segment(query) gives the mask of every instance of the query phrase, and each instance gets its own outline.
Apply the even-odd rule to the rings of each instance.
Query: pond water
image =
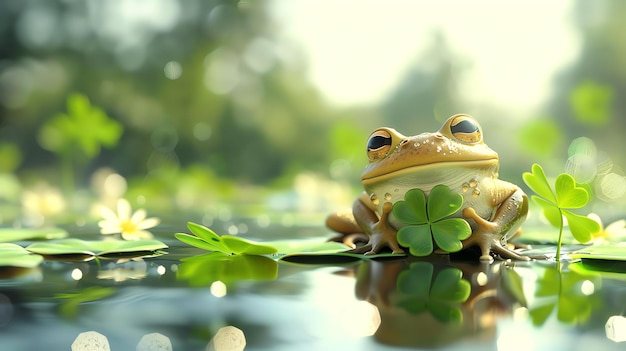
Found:
[[[29,270],[2,270],[0,282],[0,350],[69,350],[75,338],[82,332],[95,331],[107,337],[111,350],[134,350],[144,334],[159,333],[169,337],[174,350],[204,350],[219,328],[232,325],[244,332],[247,350],[399,350],[420,349],[461,350],[623,350],[626,344],[614,341],[626,338],[622,315],[626,310],[626,284],[620,274],[591,272],[581,263],[562,264],[558,270],[555,262],[496,262],[488,264],[440,256],[427,259],[395,259],[389,260],[303,263],[285,262],[263,257],[245,258],[240,261],[217,261],[200,257],[190,261],[184,258],[204,253],[174,239],[172,233],[185,230],[173,228],[156,236],[170,246],[165,255],[140,259],[123,259],[80,262],[65,260],[46,260],[37,268]],[[310,237],[312,233],[325,234],[322,228],[269,228],[267,232],[289,232],[290,237]],[[255,271],[248,277],[241,271]]]

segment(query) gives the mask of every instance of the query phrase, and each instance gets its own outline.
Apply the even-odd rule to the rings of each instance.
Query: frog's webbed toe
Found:
[[[462,242],[464,248],[474,246],[478,246],[481,251],[480,261],[492,261],[491,251],[504,259],[529,260],[530,258],[522,255],[503,246],[500,240],[503,236],[499,227],[496,223],[488,221],[477,215],[473,208],[466,208],[463,212],[463,216],[474,220],[477,224],[477,228],[475,229],[470,237]]]
[[[397,232],[394,228],[389,225],[388,221],[388,217],[392,209],[392,204],[388,202],[383,205],[383,211],[379,220],[376,224],[372,226],[369,241],[366,245],[357,248],[349,251],[355,253],[363,253],[367,255],[375,254],[387,247],[391,249],[393,253],[404,253],[404,250],[399,245],[396,238]]]

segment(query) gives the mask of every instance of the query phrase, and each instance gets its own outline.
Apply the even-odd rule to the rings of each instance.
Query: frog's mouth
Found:
[[[498,172],[498,157],[480,160],[454,161],[441,161],[410,166],[396,170],[384,172],[374,172],[366,168],[361,178],[362,184],[366,186],[378,183],[391,181],[419,187],[423,184],[445,184],[456,178],[465,178],[474,174],[491,175],[497,178]]]

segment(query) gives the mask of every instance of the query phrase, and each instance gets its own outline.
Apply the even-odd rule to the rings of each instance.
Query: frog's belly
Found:
[[[422,172],[418,174],[406,174],[399,177],[391,177],[387,180],[367,185],[365,189],[380,215],[382,211],[382,205],[386,202],[393,203],[404,200],[404,194],[411,189],[419,188],[428,196],[433,187],[440,184],[447,185],[453,193],[461,194],[464,199],[462,208],[472,207],[480,217],[490,220],[493,213],[492,202],[490,198],[497,176],[492,170],[482,169],[471,169],[454,167],[454,169],[446,169],[427,172]],[[390,222],[396,229],[403,225],[391,215]],[[461,217],[462,209],[453,216]]]

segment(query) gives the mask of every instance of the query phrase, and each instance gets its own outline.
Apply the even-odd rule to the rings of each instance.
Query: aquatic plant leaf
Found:
[[[277,252],[276,248],[272,246],[258,243],[242,238],[234,236],[227,235],[223,235],[221,238],[224,244],[235,254],[260,255],[268,255],[273,254]]]
[[[212,230],[206,227],[192,222],[188,222],[187,226],[192,233],[204,241],[211,244],[215,247],[214,251],[220,251],[225,252],[229,250],[223,243],[220,236]]]
[[[188,227],[195,236],[184,233],[176,233],[175,237],[179,240],[187,244],[203,249],[211,251],[221,252],[228,255],[246,254],[251,255],[267,255],[276,253],[277,249],[271,245],[258,243],[253,241],[229,235],[224,235],[220,236],[208,228],[192,222],[188,222]]]
[[[12,267],[33,268],[39,265],[43,261],[43,257],[39,255],[33,254],[22,247],[18,245],[10,243],[2,243],[0,246],[0,267]]]
[[[457,212],[461,207],[463,202],[463,198],[460,194],[452,193],[448,186],[442,185],[436,185],[431,191],[428,197],[427,210],[429,222],[433,223],[451,215]]]
[[[580,250],[574,252],[569,255],[573,258],[590,259],[600,260],[621,261],[626,261],[626,247],[619,245],[593,245]]]
[[[598,233],[601,229],[599,223],[592,219],[587,217],[576,214],[566,210],[563,210],[563,214],[567,220],[570,231],[576,240],[577,240],[581,243],[586,243],[590,241],[593,234]]]
[[[575,180],[571,175],[563,173],[558,176],[555,182],[555,189],[558,206],[562,208],[580,208],[585,206],[589,200],[589,196],[587,192],[584,188],[577,186]]]
[[[412,189],[406,192],[404,201],[399,201],[394,204],[392,211],[394,216],[399,220],[407,224],[423,224],[428,223],[428,219],[426,209],[426,200],[424,192],[420,189]]]
[[[23,228],[0,228],[0,243],[5,242],[12,242],[30,240],[40,240],[59,239],[67,237],[68,235],[67,231],[63,229],[57,228],[39,228],[35,229]]]
[[[189,281],[189,284],[196,287],[209,286],[216,281],[220,281],[227,284],[237,281],[246,280],[273,280],[277,278],[278,266],[277,262],[265,256],[251,255],[230,255],[219,252],[212,252],[212,253],[184,258],[181,261],[177,274],[177,279]]]
[[[527,172],[523,173],[523,179],[527,186],[537,194],[547,200],[556,204],[556,198],[549,184],[542,167],[538,164],[532,164],[531,172]]]
[[[434,246],[433,248],[432,235],[430,229],[430,225],[426,224],[420,225],[411,225],[400,228],[397,233],[397,240],[399,244],[405,247],[408,247],[411,254],[415,256],[428,256],[433,252]]]
[[[227,250],[224,246],[216,244],[212,241],[206,241],[196,236],[184,233],[174,233],[175,238],[184,243],[204,250],[211,251],[223,252]]]
[[[167,245],[157,240],[138,240],[134,241],[118,240],[90,241],[72,238],[45,242],[36,242],[26,247],[27,251],[43,255],[83,255],[105,257],[110,255],[138,253],[143,254],[167,248]]]

